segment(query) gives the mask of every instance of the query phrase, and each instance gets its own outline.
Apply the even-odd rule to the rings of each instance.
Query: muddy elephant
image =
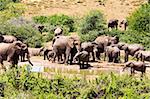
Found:
[[[57,27],[54,31],[54,36],[58,36],[63,35],[63,29],[59,27]]]
[[[128,24],[127,20],[122,20],[119,25],[119,27],[122,27],[123,25],[124,30],[126,30],[128,25]]]
[[[3,65],[3,61],[6,60],[9,62],[10,62],[11,66],[12,64],[11,68],[18,64],[18,63],[20,52],[21,51],[23,47],[22,48],[23,43],[20,41],[15,41],[12,43],[0,43],[0,49],[1,47],[0,52],[0,62],[3,70],[4,68],[6,71],[6,67]]]
[[[93,60],[91,61],[95,61],[95,50],[97,50],[97,48],[98,44],[94,42],[83,42],[81,45],[81,51],[87,51],[89,53],[89,57],[91,52],[92,54],[92,56]]]
[[[150,51],[137,51],[134,55],[135,59],[136,57],[138,62],[139,59],[144,62],[145,61],[150,61]]]
[[[53,62],[55,62],[55,58],[63,54],[64,54],[64,63],[67,64],[69,59],[70,54],[71,56],[71,60],[70,60],[72,63],[73,56],[71,54],[73,48],[76,48],[78,52],[79,51],[81,50],[81,43],[79,39],[79,38],[68,36],[58,36],[54,38],[53,41],[52,45],[53,47],[54,53],[54,57]]]
[[[119,63],[120,61],[120,49],[118,47],[112,46],[107,46],[105,53],[105,56],[103,57],[107,56],[108,58],[108,62],[110,62]]]
[[[126,63],[128,60],[129,55],[134,56],[135,53],[140,50],[144,50],[144,47],[142,45],[138,44],[125,44],[119,48],[122,50],[124,50],[125,54],[124,60],[125,60]]]
[[[77,52],[73,59],[73,61],[77,61],[75,60],[79,61],[80,69],[88,68],[87,67],[88,67],[89,57],[89,53],[86,51],[80,51],[82,52]],[[86,61],[86,66],[85,68],[85,64],[84,64]],[[82,63],[81,64],[81,62],[82,62]]]
[[[105,51],[106,47],[112,44],[117,44],[119,42],[119,38],[115,36],[116,37],[112,37],[103,35],[98,37],[97,37],[94,42],[99,45],[97,47],[96,56],[97,60],[100,60],[100,53],[103,53]]]
[[[139,71],[143,74],[141,75],[142,77],[146,70],[147,65],[146,67],[146,64],[144,62],[138,61],[140,62],[126,62],[124,67],[123,70],[123,71],[128,67],[132,68],[131,69],[131,76],[134,72],[135,74],[135,70],[138,71]]]
[[[110,21],[109,19],[108,26],[108,31],[110,27],[112,29],[115,28],[116,28],[117,31],[118,27],[118,21],[120,20],[116,19],[111,19]]]
[[[12,42],[17,41],[17,38],[11,35],[4,35],[2,36],[3,38],[3,42],[6,43],[14,43]]]

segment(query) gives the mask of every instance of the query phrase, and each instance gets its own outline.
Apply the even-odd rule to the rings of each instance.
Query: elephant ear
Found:
[[[22,49],[22,42],[20,41],[16,41],[14,42],[13,42],[15,49],[20,50]]]
[[[74,46],[74,40],[71,38],[69,38],[68,44],[72,49]]]

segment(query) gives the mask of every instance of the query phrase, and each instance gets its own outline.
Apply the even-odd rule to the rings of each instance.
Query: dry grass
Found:
[[[82,16],[90,10],[91,10],[95,9],[100,10],[104,13],[105,17],[107,20],[115,18],[120,19],[120,20],[125,18],[138,7],[145,2],[147,1],[145,0],[36,0],[25,0],[27,1],[23,2],[27,4],[29,9],[28,10],[24,15],[25,16],[29,18],[33,17],[31,16],[44,15],[51,15],[59,13],[62,13],[67,15],[76,16]],[[97,1],[101,1],[103,2],[102,4],[99,2]]]

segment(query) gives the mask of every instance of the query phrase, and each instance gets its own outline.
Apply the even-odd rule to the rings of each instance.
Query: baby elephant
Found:
[[[131,76],[134,72],[135,74],[135,70],[138,71],[139,71],[143,74],[141,76],[143,77],[144,72],[145,74],[146,68],[147,67],[149,66],[145,66],[147,65],[143,62],[139,61],[140,62],[127,62],[125,63],[125,67],[123,69],[124,72],[125,68],[130,67],[131,69]]]
[[[83,51],[76,53],[76,54],[73,59],[73,61],[78,60],[80,65],[80,69],[84,69],[85,68],[84,65],[85,65],[84,62],[86,62],[86,67],[88,67],[89,55],[87,51]],[[80,63],[82,60],[82,64]]]

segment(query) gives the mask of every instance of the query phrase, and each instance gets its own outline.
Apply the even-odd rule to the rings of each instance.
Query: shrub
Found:
[[[8,71],[4,74],[0,76],[0,81],[4,82],[5,84],[4,95],[6,96],[3,98],[17,98],[22,96],[22,95],[27,98],[57,98],[61,99],[65,98],[70,99],[96,99],[104,99],[108,98],[110,99],[115,98],[113,99],[120,98],[128,98],[132,99],[135,98],[137,99],[144,98],[148,99],[150,96],[149,94],[150,90],[150,85],[149,80],[148,78],[144,78],[141,80],[137,78],[132,77],[128,75],[122,75],[120,76],[114,73],[106,74],[105,73],[100,75],[94,80],[90,80],[90,81],[85,79],[74,77],[69,78],[61,75],[56,75],[52,78],[54,79],[50,79],[40,78],[42,77],[37,78],[37,75],[33,73],[27,72],[25,66],[24,66],[17,69],[12,69]],[[19,77],[18,74],[18,70],[19,72]]]
[[[137,30],[139,32],[149,32],[150,30],[150,14],[147,12],[150,12],[150,5],[149,4],[145,4],[143,5],[138,9],[128,18],[129,24],[129,28],[133,30]]]
[[[101,12],[96,10],[92,11],[91,11],[87,14],[89,15],[84,16],[83,20],[80,21],[82,22],[80,22],[78,30],[79,30],[79,36],[81,36],[82,41],[90,41],[95,39],[99,34],[99,32],[105,29],[105,21]]]
[[[0,12],[0,22],[4,22],[12,18],[21,16],[25,11],[26,9],[25,5],[20,3],[10,3],[6,5],[5,10],[1,11]]]
[[[56,15],[48,16],[39,16],[33,17],[33,19],[36,23],[45,24],[49,24],[50,27],[54,26],[53,27],[59,26],[63,28],[64,30],[64,34],[67,35],[68,35],[69,32],[73,32],[75,29],[74,25],[74,21],[73,18],[72,18],[69,16],[61,14],[54,14]]]
[[[149,40],[150,38],[150,34],[146,32],[139,32],[134,30],[133,32],[133,30],[123,31],[118,31],[114,30],[112,31],[108,31],[110,32],[106,31],[101,34],[101,35],[105,34],[106,35],[114,36],[118,36],[120,40],[120,41],[125,42],[130,44],[134,43],[141,44],[146,48],[144,49],[150,49],[150,44]]]
[[[19,25],[12,24],[9,22],[5,22],[7,23],[0,24],[0,33],[4,35],[13,35],[18,38],[24,42],[29,44],[30,47],[34,47],[38,46],[36,44],[40,45],[39,44],[42,46],[42,41],[43,43],[42,35],[38,32],[40,31],[38,31],[29,24],[25,24]]]

